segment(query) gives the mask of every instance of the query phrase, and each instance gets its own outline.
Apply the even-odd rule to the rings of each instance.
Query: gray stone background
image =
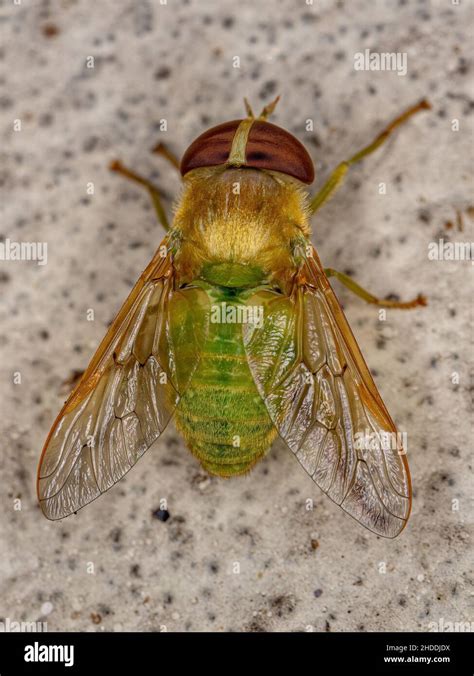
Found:
[[[429,630],[433,623],[472,621],[472,449],[469,372],[472,361],[472,263],[428,260],[430,241],[472,241],[472,124],[473,102],[472,2],[352,0],[340,1],[167,1],[4,0],[0,5],[2,239],[48,242],[48,263],[0,261],[1,305],[0,618],[47,621],[49,630],[310,630]],[[37,463],[44,439],[69,389],[63,381],[87,364],[114,315],[163,236],[144,192],[107,171],[108,162],[116,156],[157,181],[166,193],[168,209],[179,188],[178,175],[148,150],[161,139],[180,155],[194,137],[212,125],[243,115],[243,95],[258,108],[279,93],[282,97],[273,120],[299,136],[314,157],[319,185],[333,166],[366,143],[394,116],[426,95],[434,110],[417,116],[379,152],[352,170],[344,187],[315,219],[313,239],[325,265],[352,272],[361,284],[382,296],[393,292],[407,299],[422,291],[429,296],[429,307],[409,312],[389,311],[386,321],[379,321],[377,310],[334,285],[388,407],[400,430],[407,432],[415,501],[408,529],[394,542],[378,538],[362,528],[321,494],[281,444],[248,476],[228,482],[205,476],[172,427],[119,485],[80,513],[61,522],[47,522],[37,506],[34,486]],[[365,50],[408,53],[408,73],[354,71],[354,53]],[[171,518],[164,523],[151,516],[165,497]],[[168,132],[158,131],[161,118],[168,119]],[[305,131],[305,120],[314,119],[314,132]],[[85,320],[88,308],[95,310],[95,322]],[[378,194],[379,182],[387,183],[387,195]],[[95,195],[87,195],[87,183],[94,182]],[[22,120],[21,131],[12,131],[15,119]],[[306,500],[314,499],[314,510],[306,511]],[[452,131],[452,119],[459,119],[460,130]],[[233,68],[233,56],[240,56],[240,68]],[[92,54],[96,68],[84,67]]]

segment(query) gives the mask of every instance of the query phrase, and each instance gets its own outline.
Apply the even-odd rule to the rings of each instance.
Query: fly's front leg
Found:
[[[110,170],[120,174],[126,178],[135,182],[145,187],[149,193],[152,200],[155,211],[159,221],[166,230],[169,230],[169,224],[165,210],[162,204],[160,191],[152,182],[126,167],[119,160],[115,160],[110,163],[109,168]]]
[[[180,173],[180,163],[178,159],[174,153],[169,149],[167,145],[162,142],[158,142],[150,151],[161,156],[165,159]]]
[[[410,301],[398,301],[387,299],[381,299],[375,296],[360,286],[349,276],[331,268],[326,268],[324,271],[327,277],[334,277],[340,281],[348,289],[368,303],[383,307],[398,309],[412,309],[419,306],[427,306],[427,301],[426,297],[420,294],[414,299]]]
[[[413,115],[423,110],[432,108],[428,101],[424,100],[412,107],[396,118],[375,138],[373,142],[354,155],[349,159],[339,164],[319,191],[311,200],[309,207],[312,214],[316,212],[334,193],[342,182],[350,166],[359,162],[365,157],[373,152],[386,141],[395,129],[406,121]]]

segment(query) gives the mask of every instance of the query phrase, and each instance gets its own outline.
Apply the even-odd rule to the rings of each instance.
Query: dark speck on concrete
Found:
[[[168,510],[158,509],[152,512],[153,517],[163,522],[165,522],[170,518],[170,514]]]
[[[469,66],[467,61],[464,57],[460,57],[458,62],[458,66],[456,72],[461,75],[466,75],[469,71]]]
[[[96,148],[99,141],[99,138],[96,136],[89,136],[84,140],[83,144],[83,148],[84,152],[91,152]]]
[[[209,568],[212,573],[217,574],[219,570],[219,566],[217,562],[213,561],[209,563]]]
[[[120,527],[116,527],[112,531],[111,530],[109,535],[114,545],[120,545],[120,544],[122,537],[122,530]]]
[[[306,12],[301,15],[301,21],[306,24],[308,24],[315,23],[318,19],[316,15],[310,12]]]
[[[54,120],[54,116],[52,113],[46,112],[48,113],[42,113],[38,118],[38,122],[39,126],[44,127],[52,126],[51,125]]]
[[[263,633],[267,631],[267,628],[256,618],[250,622],[250,623],[248,627],[248,631],[252,633]]]
[[[269,80],[264,83],[262,88],[259,93],[259,98],[266,102],[271,96],[275,95],[277,88],[277,82],[273,80]]]
[[[132,564],[130,568],[130,573],[132,577],[141,577],[140,566],[141,565],[134,563],[136,564]]]
[[[171,74],[171,69],[167,66],[161,66],[155,71],[154,76],[155,80],[160,80],[169,78]]]
[[[98,607],[99,612],[104,616],[108,616],[112,614],[112,612],[111,608],[107,605],[103,603],[100,603]]]
[[[290,614],[295,610],[296,604],[295,600],[291,596],[287,595],[279,595],[270,600],[270,604],[273,611],[278,617],[284,617]]]
[[[51,38],[55,37],[60,33],[60,29],[59,28],[56,24],[50,23],[46,23],[42,25],[41,29],[43,36],[47,38]]]

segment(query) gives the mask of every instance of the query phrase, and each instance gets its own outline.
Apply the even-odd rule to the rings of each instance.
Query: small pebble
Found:
[[[155,518],[163,522],[165,522],[169,519],[170,515],[170,514],[167,510],[157,509],[152,513]]]

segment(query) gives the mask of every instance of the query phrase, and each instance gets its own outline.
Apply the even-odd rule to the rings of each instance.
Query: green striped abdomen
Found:
[[[200,362],[176,410],[176,425],[183,435],[190,449],[209,473],[221,476],[232,476],[247,472],[268,450],[276,435],[276,431],[256,387],[248,365],[242,338],[242,323],[210,322],[208,335],[203,347]],[[224,301],[227,308],[241,306],[237,298],[224,291],[211,299],[214,307]]]

